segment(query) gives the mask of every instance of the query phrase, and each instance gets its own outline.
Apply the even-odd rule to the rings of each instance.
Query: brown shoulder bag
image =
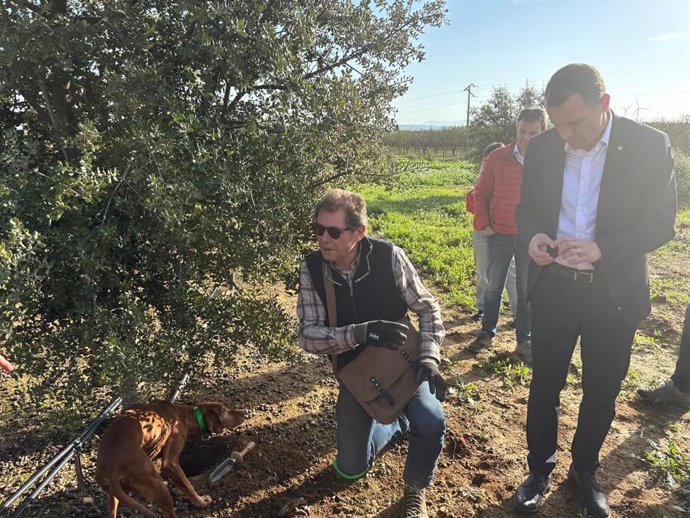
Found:
[[[420,342],[419,333],[408,319],[404,318],[399,321],[408,326],[407,337],[402,348],[396,351],[381,347],[369,346],[341,369],[337,369],[336,355],[331,355],[334,372],[336,376],[358,401],[368,414],[378,422],[388,424],[395,421],[420,385],[416,380],[414,366],[419,358],[420,350]],[[335,292],[332,282],[328,278],[328,264],[323,262],[323,278],[327,301],[328,318],[330,327],[337,327]]]

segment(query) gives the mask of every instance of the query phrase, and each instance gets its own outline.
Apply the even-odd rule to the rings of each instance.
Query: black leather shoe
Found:
[[[597,482],[595,474],[575,470],[571,463],[568,474],[569,480],[575,484],[579,490],[582,502],[589,518],[607,518],[610,514],[610,509],[608,503],[606,494],[602,492]]]
[[[535,513],[542,507],[544,500],[544,495],[548,492],[550,483],[551,475],[541,475],[532,471],[529,476],[520,486],[517,490],[513,498],[514,505],[518,512],[529,514]]]

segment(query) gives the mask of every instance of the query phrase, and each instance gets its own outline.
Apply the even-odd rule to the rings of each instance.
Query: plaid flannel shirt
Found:
[[[328,327],[327,311],[314,286],[305,260],[300,265],[300,286],[298,294],[297,311],[299,321],[298,342],[305,351],[318,354],[337,354],[354,349],[358,345],[355,341],[353,330],[354,324],[338,327]],[[410,261],[402,249],[394,245],[393,250],[393,270],[398,291],[410,310],[417,314],[419,319],[420,345],[420,357],[430,357],[440,363],[440,345],[445,335],[439,304],[433,295],[425,288]],[[352,289],[353,278],[359,261],[359,257],[352,266],[350,272],[339,271]],[[331,262],[333,269],[338,267]]]

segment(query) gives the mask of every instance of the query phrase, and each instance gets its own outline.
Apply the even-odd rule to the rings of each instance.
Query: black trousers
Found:
[[[558,276],[545,267],[531,293],[533,372],[529,395],[527,420],[528,460],[530,470],[542,474],[551,473],[556,463],[557,433],[561,391],[565,385],[571,359],[578,337],[581,347],[583,396],[580,404],[577,428],[571,448],[572,459],[575,469],[592,473],[599,467],[599,452],[615,415],[615,401],[629,366],[631,349],[638,323],[625,319],[611,297],[604,282],[595,272],[592,283],[578,282]]]
[[[680,346],[674,374],[672,376],[674,384],[679,390],[686,393],[690,393],[690,303],[686,308],[685,316]]]

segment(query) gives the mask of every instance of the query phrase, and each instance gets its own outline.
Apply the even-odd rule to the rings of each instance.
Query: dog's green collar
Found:
[[[209,433],[205,423],[203,419],[203,415],[201,410],[198,406],[193,408],[201,433],[202,439],[208,439]]]

